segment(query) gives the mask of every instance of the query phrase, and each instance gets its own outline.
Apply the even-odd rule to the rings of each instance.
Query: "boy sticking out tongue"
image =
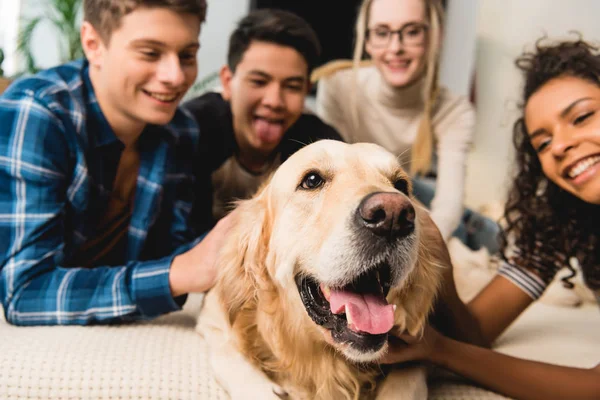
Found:
[[[307,22],[294,14],[279,10],[258,9],[242,19],[230,37],[227,64],[220,69],[221,91],[204,94],[184,104],[191,112],[200,126],[202,155],[197,158],[196,173],[197,183],[194,224],[200,229],[225,215],[229,210],[231,201],[250,197],[256,190],[286,158],[303,146],[321,139],[342,139],[336,131],[313,114],[304,113],[305,98],[310,89],[309,77],[319,58],[320,46],[316,35]]]

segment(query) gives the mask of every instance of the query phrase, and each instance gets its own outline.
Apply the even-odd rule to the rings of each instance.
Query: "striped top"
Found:
[[[507,279],[519,288],[530,297],[534,300],[540,299],[550,282],[546,282],[534,273],[527,270],[508,263],[504,261],[498,270],[498,275],[499,275]],[[600,306],[600,290],[595,290],[594,294]],[[572,258],[571,265],[575,267],[574,263],[578,263],[577,258]],[[578,273],[582,273],[579,270]]]
[[[511,264],[505,262],[499,267],[498,274],[509,280],[534,300],[537,300],[544,292],[548,284],[535,274],[522,268],[517,267]]]

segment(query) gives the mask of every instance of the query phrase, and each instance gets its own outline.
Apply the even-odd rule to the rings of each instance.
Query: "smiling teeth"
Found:
[[[151,97],[163,102],[169,102],[174,101],[177,97],[177,95],[166,95],[154,93],[149,93]]]
[[[584,172],[589,168],[594,165],[600,161],[600,156],[594,156],[585,159],[579,162],[572,168],[570,170],[568,174],[571,179],[575,178]]]

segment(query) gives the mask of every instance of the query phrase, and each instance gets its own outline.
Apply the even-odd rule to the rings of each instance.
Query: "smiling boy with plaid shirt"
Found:
[[[187,293],[204,291],[212,286],[215,275],[215,254],[229,227],[228,219],[221,222],[198,244],[191,245],[196,236],[187,223],[193,198],[193,177],[191,167],[199,135],[196,122],[177,105],[197,75],[196,53],[199,47],[198,37],[206,9],[205,0],[85,0],[81,37],[86,59],[63,65],[17,81],[0,98],[0,287],[0,296],[7,321],[19,325],[87,324],[146,319],[180,309]]]

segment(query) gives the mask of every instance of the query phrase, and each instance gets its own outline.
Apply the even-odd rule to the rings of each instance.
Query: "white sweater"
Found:
[[[398,156],[403,166],[408,169],[410,164],[412,143],[415,139],[424,109],[422,80],[407,88],[399,89],[388,86],[374,66],[359,68],[357,75],[350,69],[340,70],[320,80],[317,95],[316,113],[326,122],[335,127],[348,142],[375,142]],[[433,111],[432,123],[435,139],[435,156],[437,160],[437,169],[436,193],[431,205],[431,216],[438,226],[444,238],[448,239],[459,224],[463,210],[463,203],[467,154],[470,148],[474,131],[475,117],[474,110],[468,99],[450,94],[446,89],[442,88]],[[353,108],[356,104],[358,126],[353,123]],[[356,102],[351,100],[356,92]]]

